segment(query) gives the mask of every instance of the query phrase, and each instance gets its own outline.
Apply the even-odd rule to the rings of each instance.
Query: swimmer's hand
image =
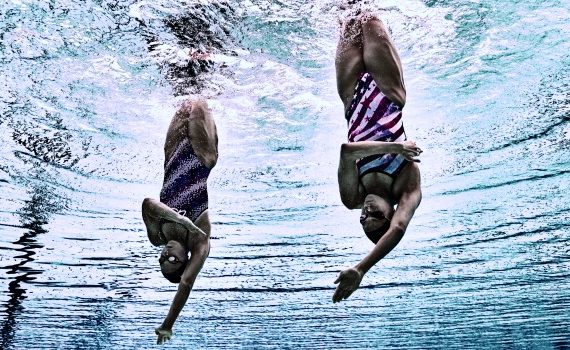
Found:
[[[190,233],[194,234],[198,234],[202,235],[207,236],[207,234],[193,223],[188,217],[180,215],[179,219],[179,223],[183,225]]]
[[[338,285],[332,299],[334,303],[342,301],[343,299],[347,299],[353,292],[357,290],[362,280],[364,273],[355,268],[350,268],[340,272],[339,276],[334,283]]]
[[[160,345],[171,339],[172,334],[172,330],[168,329],[164,329],[160,327],[159,327],[155,329],[155,333],[158,337],[157,340],[157,344]]]
[[[416,145],[416,143],[412,141],[405,141],[400,143],[401,149],[399,153],[403,155],[408,161],[419,162],[421,161],[417,158],[423,151]]]

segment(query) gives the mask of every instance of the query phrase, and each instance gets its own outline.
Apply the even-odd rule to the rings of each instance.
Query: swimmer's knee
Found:
[[[198,100],[194,100],[192,106],[192,110],[190,114],[190,118],[196,120],[205,120],[208,118],[210,111],[209,113],[209,108],[207,103],[205,99],[202,99]]]
[[[186,117],[190,115],[192,111],[193,102],[189,100],[185,101],[184,101],[179,108],[177,114]]]
[[[379,36],[381,38],[388,37],[389,35],[387,29],[382,21],[375,15],[371,13],[364,13],[361,18],[361,24],[364,36],[366,37],[371,34],[375,36]]]
[[[195,118],[205,117],[209,109],[206,99],[200,98],[199,99],[187,100],[183,102],[179,110],[180,113],[188,117]]]
[[[382,22],[378,16],[371,11],[367,10],[366,11],[362,11],[359,16],[361,24],[371,24],[375,23],[378,24],[382,24]]]
[[[194,100],[193,99],[192,104],[193,108],[199,111],[207,111],[208,109],[209,108],[206,100],[202,98],[199,98]]]

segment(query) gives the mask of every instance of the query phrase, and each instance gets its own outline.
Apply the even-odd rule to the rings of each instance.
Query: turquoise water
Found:
[[[233,349],[389,348],[478,349],[567,349],[570,345],[570,249],[569,238],[570,136],[570,4],[566,1],[376,1],[403,59],[408,96],[404,119],[408,136],[422,146],[423,201],[400,245],[365,277],[362,287],[345,303],[332,305],[333,283],[339,270],[356,263],[372,247],[360,229],[357,212],[344,209],[337,192],[336,171],[340,143],[345,140],[345,123],[335,86],[333,57],[338,33],[335,1],[274,1],[206,2],[190,1],[43,1],[10,0],[0,3],[0,235],[0,323],[3,349],[154,349],[154,328],[161,323],[176,289],[158,272],[157,251],[147,240],[140,214],[141,198],[158,196],[162,178],[162,143],[169,121],[181,100],[198,92],[207,97],[217,122],[220,136],[220,159],[209,181],[213,239],[212,252],[174,329],[174,336],[166,348]],[[209,67],[188,67],[183,52],[201,45],[215,53]],[[199,36],[190,28],[205,28]]]

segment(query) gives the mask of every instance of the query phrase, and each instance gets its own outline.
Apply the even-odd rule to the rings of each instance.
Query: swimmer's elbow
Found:
[[[341,197],[341,200],[344,206],[350,210],[357,209],[361,206],[360,205],[359,201],[355,198],[349,198]]]
[[[353,145],[350,143],[343,143],[341,146],[340,151],[340,155],[341,159],[345,160],[349,160],[353,159]]]

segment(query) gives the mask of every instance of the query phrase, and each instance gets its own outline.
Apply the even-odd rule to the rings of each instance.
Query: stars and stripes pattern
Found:
[[[196,155],[188,139],[185,139],[178,144],[176,149],[170,158],[165,161],[165,173],[163,185],[160,195],[160,201],[172,208],[180,212],[184,212],[187,217],[194,221],[198,218],[200,214],[208,208],[207,179],[211,170],[202,164]]]
[[[358,81],[352,102],[345,116],[348,123],[348,142],[369,141],[397,142],[406,140],[402,119],[402,109],[383,94],[378,87],[371,74],[365,72]],[[370,172],[381,172],[393,177],[405,166],[407,161],[401,154],[379,154],[363,158],[358,161],[359,175],[363,176]]]

